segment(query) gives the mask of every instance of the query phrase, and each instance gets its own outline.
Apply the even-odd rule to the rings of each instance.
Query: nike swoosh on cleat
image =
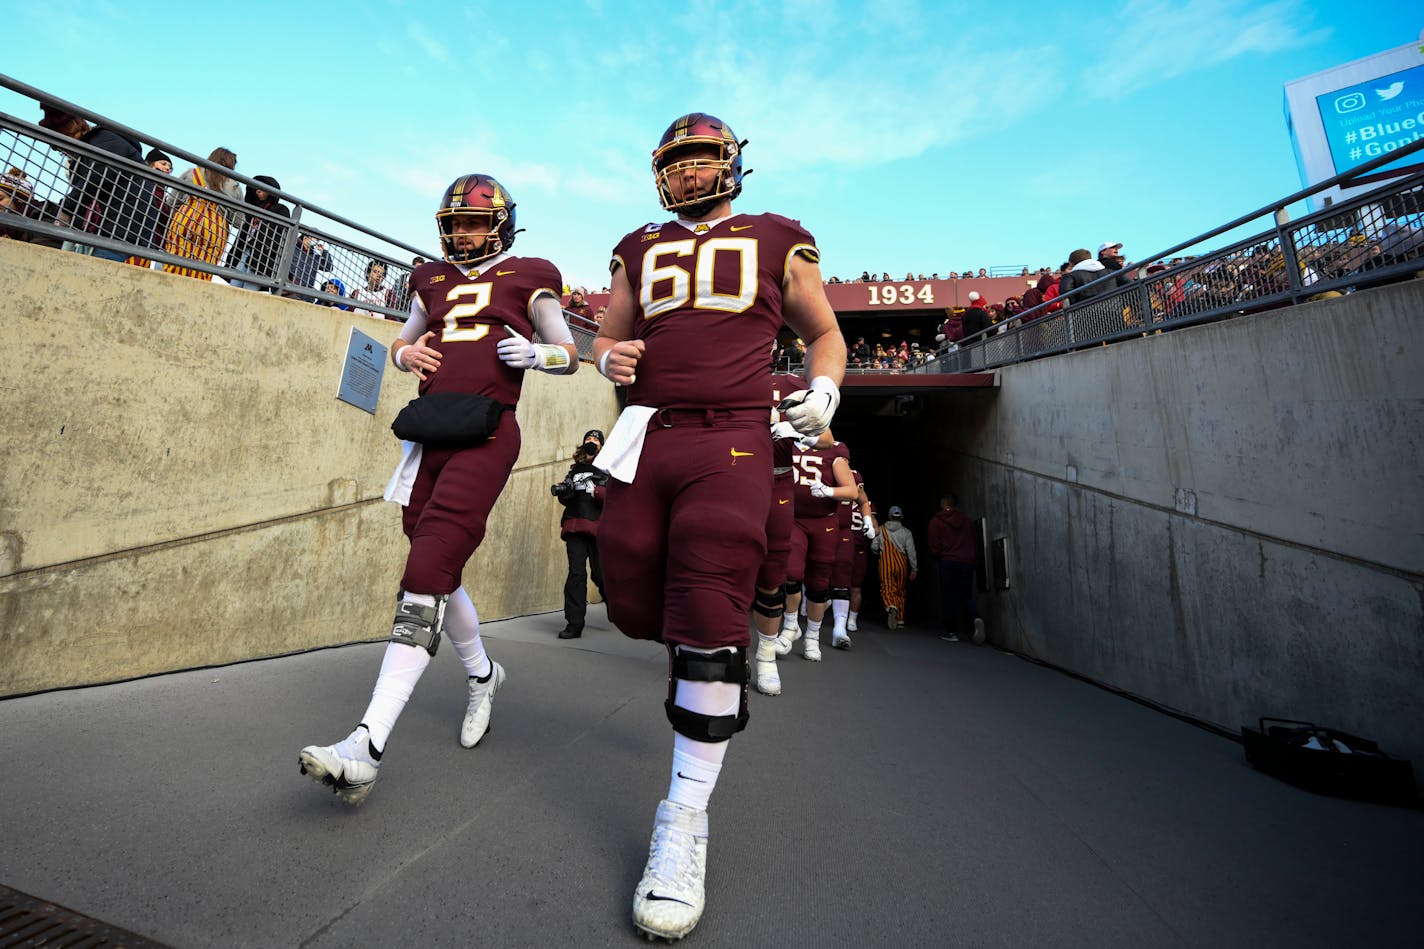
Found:
[[[693,905],[676,897],[659,895],[655,892],[651,891],[647,894],[646,899],[652,901],[669,901],[682,903],[685,905]]]

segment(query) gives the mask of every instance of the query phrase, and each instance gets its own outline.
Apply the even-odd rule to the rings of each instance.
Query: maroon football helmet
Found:
[[[459,177],[447,188],[436,216],[444,258],[452,264],[473,265],[511,249],[516,232],[515,202],[505,188],[491,176],[480,174],[467,174]],[[481,242],[473,249],[463,251],[457,250],[454,226],[457,217],[470,216],[480,222],[478,230],[472,236]]]
[[[652,166],[662,206],[669,211],[679,211],[690,217],[700,217],[723,199],[734,199],[741,191],[744,174],[741,154],[746,142],[738,140],[733,132],[722,120],[704,113],[690,113],[675,120],[663,134],[658,146],[652,154]],[[669,178],[676,173],[698,166],[716,167],[720,173],[709,193],[690,195],[678,200],[669,185]],[[694,159],[679,159],[677,151],[687,145],[714,144],[719,150],[719,158],[714,160]]]

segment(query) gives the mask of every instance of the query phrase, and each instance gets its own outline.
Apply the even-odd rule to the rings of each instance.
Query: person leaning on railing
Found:
[[[82,154],[68,152],[68,171],[72,187],[60,205],[58,221],[75,229],[131,244],[142,244],[145,214],[143,202],[148,190],[143,182],[117,167]],[[64,136],[141,164],[143,153],[140,143],[104,126],[92,126],[84,119],[56,106],[41,104],[44,116],[38,125]],[[129,255],[125,252],[93,247],[93,256],[123,262]]]

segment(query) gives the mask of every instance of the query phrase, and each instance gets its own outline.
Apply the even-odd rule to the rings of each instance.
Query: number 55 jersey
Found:
[[[770,344],[782,324],[782,286],[793,255],[799,254],[814,263],[820,258],[812,236],[796,222],[773,213],[733,216],[712,224],[654,223],[626,235],[614,249],[611,271],[623,267],[637,301],[633,338],[646,340],[646,349],[638,365],[637,380],[628,390],[628,403],[666,408],[762,408],[766,403]]]

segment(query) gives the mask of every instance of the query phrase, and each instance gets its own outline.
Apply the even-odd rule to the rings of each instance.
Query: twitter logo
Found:
[[[1388,101],[1398,96],[1403,89],[1404,85],[1404,81],[1397,81],[1384,89],[1374,89],[1375,93],[1381,101]]]

